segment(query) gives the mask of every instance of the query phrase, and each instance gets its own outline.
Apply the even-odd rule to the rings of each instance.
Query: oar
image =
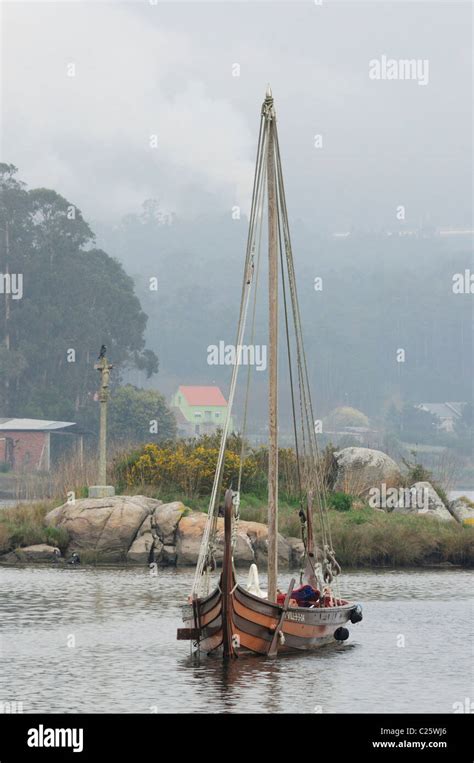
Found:
[[[274,657],[277,655],[278,647],[278,642],[279,634],[283,626],[284,618],[289,606],[289,602],[292,594],[295,583],[294,577],[290,582],[288,590],[286,594],[280,619],[275,630],[274,635],[267,654],[270,657]]]

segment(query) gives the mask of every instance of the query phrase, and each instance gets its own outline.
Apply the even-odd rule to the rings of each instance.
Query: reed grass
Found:
[[[58,547],[62,551],[66,550],[69,540],[67,532],[62,528],[45,526],[44,517],[50,510],[61,503],[61,501],[48,500],[31,503],[22,503],[12,507],[0,510],[0,553],[6,553],[16,548],[44,543]]]
[[[448,563],[470,567],[474,565],[474,528],[460,525],[455,522],[443,522],[434,518],[383,512],[367,508],[341,513],[331,511],[329,515],[333,545],[340,563],[347,567],[391,566],[398,567]]]

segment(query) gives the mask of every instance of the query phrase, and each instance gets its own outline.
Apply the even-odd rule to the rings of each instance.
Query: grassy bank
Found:
[[[447,563],[469,567],[474,566],[474,527],[462,526],[455,522],[444,523],[428,517],[381,512],[361,505],[346,511],[330,510],[329,515],[333,543],[339,562],[346,567],[409,567]],[[62,501],[43,501],[0,510],[0,555],[15,548],[40,543],[46,543],[57,546],[64,552],[68,542],[67,532],[59,528],[48,528],[44,526],[44,515]],[[296,501],[286,500],[283,495],[280,505],[279,528],[283,535],[297,537],[301,534]],[[266,522],[266,504],[258,495],[242,496],[241,511],[242,520]],[[207,510],[209,498],[201,497],[190,501],[181,496],[161,494],[160,499],[166,501],[181,500],[193,510]],[[316,537],[318,540],[318,528],[316,519]]]
[[[330,510],[329,517],[333,544],[341,564],[347,567],[384,566],[415,566],[421,564],[449,563],[466,566],[474,566],[474,528],[462,526],[455,522],[443,522],[427,517],[377,511],[354,500],[358,507],[346,511]],[[283,536],[299,537],[301,530],[297,501],[280,495],[279,510],[279,530]],[[240,514],[243,520],[267,523],[267,505],[260,495],[242,495]],[[194,510],[207,511],[209,497],[190,500],[175,496],[162,496],[162,500],[180,500]],[[315,516],[315,533],[318,540],[318,520]],[[328,500],[339,494],[333,494]]]
[[[379,511],[366,506],[345,511],[329,510],[329,518],[333,545],[340,563],[346,567],[394,566],[398,567],[448,563],[465,566],[474,566],[474,528],[460,525],[456,522],[441,522],[432,518]],[[279,528],[282,535],[298,537],[300,533],[300,523],[294,506],[283,503],[280,507]],[[241,512],[242,519],[266,522],[266,506],[250,505],[243,502]],[[315,516],[315,540],[319,540],[318,521]]]
[[[381,512],[368,508],[341,513],[334,511],[330,512],[331,533],[338,559],[343,566],[350,567],[389,566],[398,567],[448,563],[470,567],[474,566],[474,528],[460,525],[456,522],[441,522],[433,518]]]
[[[16,548],[43,543],[59,547],[63,551],[67,546],[69,539],[66,531],[60,528],[44,527],[44,516],[54,507],[60,505],[64,501],[54,500],[29,503],[22,503],[17,506],[0,510],[0,555]]]

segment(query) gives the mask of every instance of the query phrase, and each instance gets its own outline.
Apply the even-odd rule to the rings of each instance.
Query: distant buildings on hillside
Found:
[[[456,421],[461,420],[463,409],[466,403],[460,402],[445,402],[443,403],[421,403],[415,406],[418,409],[428,412],[439,420],[438,429],[448,432],[454,432]]]
[[[218,429],[223,427],[227,412],[228,404],[219,387],[215,386],[187,386],[181,385],[171,398],[171,408],[177,420],[178,433],[185,436],[199,436],[203,434],[212,434]],[[230,432],[234,430],[234,423],[231,417]]]

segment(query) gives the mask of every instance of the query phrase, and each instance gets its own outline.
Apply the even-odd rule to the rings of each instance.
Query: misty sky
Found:
[[[416,227],[422,222],[440,226],[471,227],[471,108],[471,4],[466,2],[322,2],[208,2],[64,2],[2,2],[2,161],[14,163],[30,186],[50,186],[80,206],[88,220],[113,222],[151,197],[159,199],[163,207],[185,218],[204,213],[226,213],[235,204],[248,209],[260,108],[267,82],[271,83],[276,104],[290,215],[327,230],[397,228],[396,206],[406,206],[406,227]],[[394,59],[413,58],[429,61],[429,82],[370,80],[369,61],[384,55]],[[314,135],[322,134],[323,148],[314,148]],[[231,76],[233,64],[240,64],[240,77]],[[152,134],[158,135],[158,148],[149,147]],[[68,76],[68,65],[75,64],[75,77]]]

